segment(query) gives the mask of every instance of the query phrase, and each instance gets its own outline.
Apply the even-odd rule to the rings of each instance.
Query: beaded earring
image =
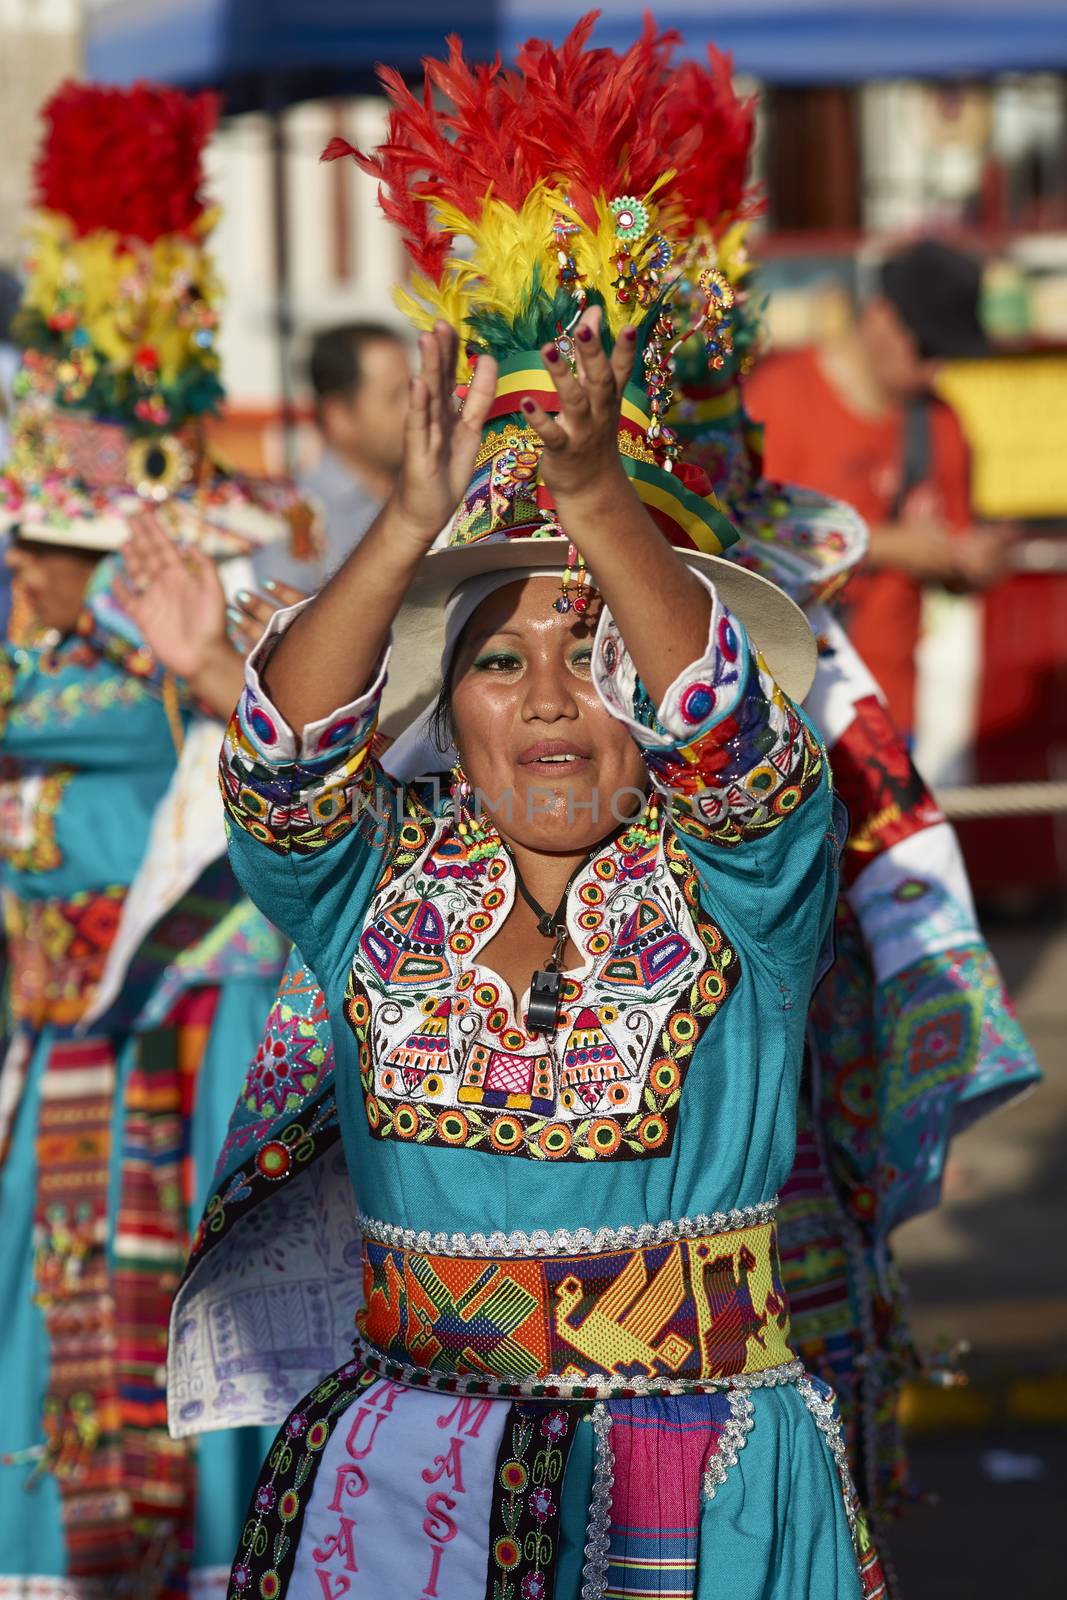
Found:
[[[475,810],[474,797],[470,783],[458,759],[451,770],[450,802],[457,833],[472,860],[493,854],[497,847],[497,839],[490,823],[480,812]]]

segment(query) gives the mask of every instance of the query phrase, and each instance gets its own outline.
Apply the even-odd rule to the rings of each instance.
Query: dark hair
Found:
[[[991,346],[982,326],[980,314],[983,269],[980,261],[936,238],[921,239],[883,261],[879,273],[879,286],[882,297],[889,302],[914,338],[924,359],[945,359],[987,356]]]
[[[398,333],[384,323],[358,321],[326,328],[317,334],[312,343],[309,361],[310,382],[317,401],[331,395],[355,395],[363,380],[363,354],[369,344],[383,341],[403,343]]]
[[[452,711],[453,673],[451,667],[447,679],[443,682],[430,714],[427,725],[429,735],[436,749],[443,755],[450,749],[453,743]]]

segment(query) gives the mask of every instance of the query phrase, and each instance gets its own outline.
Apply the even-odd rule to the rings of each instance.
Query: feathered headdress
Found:
[[[382,207],[402,233],[416,271],[399,302],[418,327],[443,317],[460,331],[463,367],[488,352],[500,363],[498,389],[471,492],[455,523],[454,538],[468,541],[495,532],[559,531],[546,492],[536,479],[539,442],[520,414],[521,399],[532,394],[550,411],[559,404],[538,350],[551,340],[570,359],[572,330],[586,304],[600,304],[608,343],[628,324],[638,329],[635,376],[624,397],[620,450],[635,487],[671,539],[716,551],[735,536],[710,499],[704,474],[687,472],[665,422],[671,349],[680,336],[665,301],[687,223],[671,160],[689,160],[700,142],[699,128],[675,138],[672,159],[663,157],[670,55],[677,39],[647,23],[640,38],[623,54],[589,46],[595,11],[581,20],[559,48],[535,39],[519,52],[515,68],[467,64],[458,38],[449,38],[446,61],[427,61],[421,100],[388,68],[379,72],[392,104],[386,141],[369,156],[335,139],[323,158],[347,155],[378,180]]]
[[[680,348],[675,359],[674,400],[668,419],[689,459],[701,466],[743,537],[730,553],[737,562],[773,581],[802,604],[834,594],[864,555],[867,533],[853,509],[804,488],[767,481],[763,473],[763,429],[745,410],[742,385],[759,341],[761,305],[753,289],[746,235],[764,202],[748,171],[755,132],[755,102],[737,96],[730,58],[709,46],[707,64],[688,60],[670,72],[670,88],[665,96],[664,153],[675,173],[667,189],[683,220],[684,268],[673,291],[679,317],[691,316],[711,290],[722,316],[703,349],[691,342]]]
[[[145,502],[169,503],[169,514],[187,537],[202,538],[219,552],[279,537],[298,502],[285,485],[259,486],[221,470],[208,458],[200,422],[223,398],[217,340],[221,288],[205,243],[215,220],[204,196],[203,150],[216,122],[217,99],[144,83],[125,89],[67,82],[43,107],[44,137],[35,170],[36,213],[30,228],[26,286],[14,333],[23,347],[10,459],[0,477],[0,526],[18,525],[36,539],[106,550],[123,542],[128,518]]]
[[[44,107],[45,134],[35,172],[37,213],[31,226],[26,292],[16,331],[26,351],[22,389],[44,395],[52,405],[126,424],[140,431],[178,428],[188,419],[215,409],[222,396],[216,338],[221,291],[204,243],[214,220],[203,198],[202,150],[216,119],[216,98],[141,83],[129,91],[67,82]]]

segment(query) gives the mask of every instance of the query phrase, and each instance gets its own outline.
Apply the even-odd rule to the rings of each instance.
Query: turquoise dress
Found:
[[[205,1200],[213,1158],[248,1057],[253,1053],[284,956],[283,941],[241,896],[225,858],[210,862],[133,950],[117,1000],[88,1027],[84,1021],[116,938],[131,884],[144,866],[156,813],[176,773],[177,757],[154,661],[116,612],[107,587],[115,565],[105,561],[96,576],[80,630],[51,649],[9,650],[0,659],[0,840],[12,1031],[2,1071],[0,1201],[6,1244],[0,1260],[0,1369],[5,1397],[0,1420],[0,1591],[59,1597],[108,1590],[135,1573],[145,1595],[179,1592],[187,1568],[216,1569],[229,1557],[263,1442],[252,1431],[212,1439],[201,1452],[199,1497],[192,1453],[167,1438],[162,1381],[169,1303],[184,1260],[191,1216]]]
[[[294,1038],[316,1032],[294,995],[280,1002],[202,1223],[191,1274],[176,1302],[170,1404],[175,1433],[216,1426],[234,1397],[227,1373],[240,1370],[243,1414],[282,1423],[261,1475],[230,1580],[232,1597],[402,1593],[510,1600],[658,1594],[828,1599],[882,1593],[877,1561],[858,1513],[831,1393],[794,1360],[774,1238],[774,1197],[791,1166],[805,1021],[836,894],[837,838],[823,752],[803,717],[770,680],[737,622],[715,601],[706,651],[653,709],[610,618],[601,621],[593,666],[601,697],[644,750],[658,799],[599,849],[570,887],[567,923],[583,964],[565,975],[556,1034],[539,1037],[479,952],[508,914],[516,888],[509,858],[484,819],[458,820],[430,790],[397,788],[369,758],[381,678],[362,699],[294,736],[263,692],[256,670],[287,614],[271,623],[228,737],[222,776],[236,870],[252,897],[294,940],[322,990],[332,1025],[332,1054],[277,1083],[268,1063],[294,1060]]]

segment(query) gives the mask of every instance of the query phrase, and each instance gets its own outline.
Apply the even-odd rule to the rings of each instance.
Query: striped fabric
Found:
[[[604,1600],[689,1600],[694,1593],[697,1570],[703,1474],[708,1459],[718,1448],[730,1411],[727,1395],[669,1396],[612,1402],[611,1444],[614,1455],[614,1481],[609,1538],[609,1565]]]

